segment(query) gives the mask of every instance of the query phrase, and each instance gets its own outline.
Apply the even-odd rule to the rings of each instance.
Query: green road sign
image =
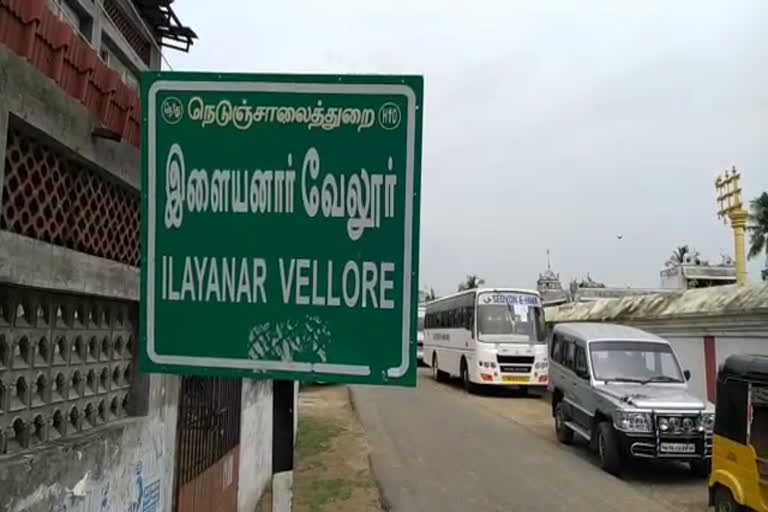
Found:
[[[423,80],[416,76],[306,76],[149,72],[142,75],[143,136],[142,167],[141,366],[145,371],[381,384],[415,385],[421,139]]]

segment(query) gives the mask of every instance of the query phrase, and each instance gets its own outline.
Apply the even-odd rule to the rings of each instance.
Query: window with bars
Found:
[[[240,443],[240,425],[242,380],[232,378],[183,376],[181,382],[178,423],[177,484],[182,485],[194,479]]]
[[[131,19],[122,9],[115,0],[105,0],[103,5],[104,11],[111,22],[123,36],[128,44],[136,54],[146,65],[150,65],[150,60],[152,45],[147,36]]]

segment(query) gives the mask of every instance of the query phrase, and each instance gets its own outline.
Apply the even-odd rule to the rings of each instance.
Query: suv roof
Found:
[[[668,341],[651,333],[632,327],[618,324],[586,322],[580,322],[578,323],[563,323],[555,325],[554,331],[570,335],[585,341],[589,341],[607,339],[618,341],[624,340],[643,341],[668,344]]]

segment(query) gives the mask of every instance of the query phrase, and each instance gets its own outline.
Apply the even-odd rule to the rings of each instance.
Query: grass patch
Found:
[[[345,430],[334,420],[322,418],[315,418],[309,416],[300,418],[298,432],[298,436],[296,448],[296,453],[299,458],[305,458],[322,453],[330,449],[332,440]]]
[[[310,484],[308,491],[301,499],[310,506],[310,512],[323,512],[325,505],[337,501],[343,501],[349,499],[356,484],[353,480],[338,478],[334,479],[326,479],[314,481]]]

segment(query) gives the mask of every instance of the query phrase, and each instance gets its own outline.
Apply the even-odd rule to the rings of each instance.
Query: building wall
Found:
[[[692,371],[689,386],[690,391],[700,398],[714,402],[716,395],[717,369],[730,355],[740,353],[749,353],[768,354],[768,320],[760,311],[727,320],[720,315],[702,316],[694,318],[647,320],[640,322],[623,322],[643,329],[669,340],[673,347],[683,368]]]
[[[135,140],[116,142],[95,137],[91,133],[105,122],[92,113],[89,106],[16,52],[0,42],[0,191],[7,185],[7,178],[18,179],[26,171],[37,173],[58,187],[60,209],[78,213],[88,230],[98,223],[101,239],[118,234],[124,247],[115,250],[116,242],[97,244],[93,238],[77,238],[69,228],[59,231],[48,213],[42,229],[29,224],[28,232],[8,223],[0,231],[0,335],[15,334],[4,322],[4,285],[46,295],[65,294],[104,302],[121,301],[137,310],[139,295],[138,245],[135,241],[138,232],[139,154]],[[118,418],[68,433],[55,441],[46,440],[3,454],[7,439],[15,435],[2,406],[9,394],[0,393],[0,480],[0,510],[17,512],[90,512],[94,511],[169,512],[174,509],[175,465],[180,378],[170,375],[142,374],[135,359],[130,385],[120,384],[119,397],[131,399]],[[272,387],[270,381],[243,381],[242,392],[240,456],[234,459],[239,477],[237,510],[252,512],[270,478],[272,449]],[[67,0],[92,16],[92,42],[98,48],[103,33],[117,42],[120,50],[133,59],[114,27],[107,27],[100,10],[101,0]],[[60,199],[74,192],[104,205],[108,212],[84,211]],[[68,161],[66,171],[75,181],[64,180],[61,164],[28,155],[35,151],[60,155]],[[118,227],[103,223],[114,216],[114,207],[130,217]],[[0,360],[0,384],[19,373],[17,368],[4,369]],[[54,409],[54,405],[39,405],[36,411],[27,403],[26,415]],[[159,55],[153,46],[150,65],[159,66]],[[56,208],[43,193],[40,207]],[[35,141],[31,149],[18,141],[21,132],[27,141]],[[29,198],[22,185],[13,194]],[[19,154],[36,162],[19,163]],[[4,198],[0,194],[0,215],[4,215]],[[125,8],[127,0],[112,0]],[[15,218],[18,212],[2,218]]]
[[[130,390],[132,416],[78,433],[69,434],[54,442],[42,442],[39,446],[0,456],[0,510],[32,512],[111,510],[135,510],[141,500],[141,511],[171,511],[174,486],[174,464],[179,380],[176,376],[142,375],[135,371]],[[0,170],[0,185],[10,173],[5,155],[9,129],[22,129],[25,135],[78,162],[95,173],[93,179],[106,179],[138,193],[139,175],[139,152],[134,146],[93,138],[90,133],[97,124],[83,105],[67,94],[54,82],[4,46],[0,44],[0,66],[3,70],[3,79],[0,83],[0,153],[4,156]],[[45,293],[75,293],[108,301],[118,299],[135,305],[138,298],[138,268],[110,259],[88,254],[9,231],[0,231],[0,282],[37,289]]]
[[[699,336],[690,336],[677,334],[666,337],[670,341],[683,369],[687,369],[691,371],[691,378],[688,384],[691,392],[700,398],[704,399],[707,398],[707,378],[705,362],[705,351],[703,337]]]
[[[690,390],[699,397],[713,401],[716,397],[716,378],[718,369],[728,356],[737,353],[768,354],[768,285],[753,283],[691,290],[674,294],[659,294],[619,299],[603,299],[591,303],[569,304],[547,308],[546,315],[548,323],[579,322],[605,322],[632,325],[663,337],[671,342],[684,369],[689,369],[692,375],[689,384]]]
[[[15,512],[52,512],[131,511],[135,510],[141,499],[141,510],[172,511],[175,438],[177,414],[178,378],[153,374],[150,385],[149,412],[146,417],[131,418],[111,427],[38,450],[21,457],[8,457],[0,460],[0,509]]]
[[[239,474],[240,482],[238,494],[238,512],[254,512],[264,490],[270,482],[272,465],[272,424],[273,416],[272,381],[243,380],[243,400],[241,422],[241,438],[239,464]]]

